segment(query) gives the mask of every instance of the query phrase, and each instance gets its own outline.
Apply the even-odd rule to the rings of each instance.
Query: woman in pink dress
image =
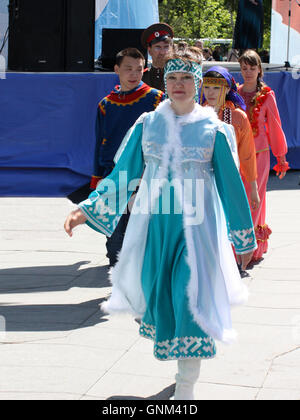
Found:
[[[253,50],[246,50],[239,60],[244,84],[239,87],[238,91],[243,98],[246,104],[247,112],[252,128],[255,142],[258,178],[257,177],[258,190],[261,202],[259,208],[251,211],[252,213],[253,224],[255,228],[258,246],[257,250],[253,253],[252,261],[259,261],[267,251],[269,235],[273,232],[266,223],[266,191],[270,168],[270,147],[272,152],[277,159],[277,165],[273,168],[281,180],[284,177],[289,167],[285,157],[287,150],[287,145],[285,136],[283,131],[274,93],[262,80],[263,74],[260,56]],[[248,198],[250,197],[251,190],[249,185],[246,180],[243,180]]]

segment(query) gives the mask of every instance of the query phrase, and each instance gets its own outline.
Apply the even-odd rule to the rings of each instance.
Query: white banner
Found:
[[[108,3],[109,0],[96,0],[96,21],[99,18],[105,8]]]
[[[8,6],[9,0],[0,0],[0,47],[1,49],[3,43],[5,34],[8,27]],[[3,60],[7,61],[8,43],[7,41],[2,52],[2,58],[0,58],[0,63],[1,69],[0,67],[0,72],[2,72],[3,68],[2,69],[3,64]]]
[[[288,61],[292,65],[300,65],[300,0],[273,0],[272,7],[271,43],[270,58],[270,63],[284,65],[284,63]]]
[[[96,17],[95,40],[95,58],[97,59],[101,53],[102,35],[102,28],[115,28],[126,29],[131,28],[142,29],[147,27],[154,23],[159,22],[158,4],[158,0],[96,0]]]

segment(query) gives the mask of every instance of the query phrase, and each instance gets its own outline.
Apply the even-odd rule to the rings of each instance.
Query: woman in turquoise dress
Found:
[[[73,228],[79,224],[85,223],[98,232],[111,235],[138,184],[139,188],[131,209],[131,215],[117,264],[111,271],[112,295],[102,307],[107,313],[128,312],[141,319],[139,334],[154,341],[154,356],[161,361],[178,360],[175,399],[194,399],[193,389],[199,375],[201,359],[213,358],[216,353],[215,340],[230,342],[236,338],[232,326],[230,310],[231,305],[244,303],[247,298],[247,290],[240,277],[228,237],[228,230],[244,266],[249,262],[256,245],[248,202],[231,149],[235,141],[233,128],[220,121],[212,109],[197,104],[197,95],[202,76],[201,59],[198,50],[191,48],[175,53],[167,62],[165,68],[165,82],[169,99],[160,104],[154,112],[143,114],[128,132],[115,157],[116,166],[110,175],[99,184],[96,190],[69,215],[65,223],[65,230],[71,237]]]

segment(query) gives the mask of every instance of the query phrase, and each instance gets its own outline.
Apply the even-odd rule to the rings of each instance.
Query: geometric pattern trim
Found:
[[[140,335],[154,341],[154,356],[160,360],[180,360],[196,358],[205,359],[210,359],[215,357],[216,353],[215,341],[210,337],[174,337],[173,339],[157,342],[155,336],[155,327],[152,325],[148,325],[141,321],[139,332]]]
[[[253,227],[248,229],[240,230],[230,230],[231,235],[237,251],[240,252],[244,252],[244,253],[251,249],[253,246],[255,235],[254,236],[254,231]]]

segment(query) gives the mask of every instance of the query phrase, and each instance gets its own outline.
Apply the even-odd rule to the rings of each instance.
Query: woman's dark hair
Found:
[[[243,63],[247,64],[251,66],[258,66],[259,70],[259,72],[257,80],[257,87],[256,89],[258,93],[257,96],[258,96],[260,92],[266,85],[263,81],[262,79],[264,74],[262,66],[262,64],[260,56],[254,50],[248,49],[241,56],[238,60],[241,66]]]
[[[175,49],[182,50],[182,49],[186,49],[188,47],[188,43],[185,41],[180,41],[175,45]]]
[[[209,54],[212,55],[212,50],[209,48],[204,48],[203,51],[204,52]]]
[[[145,66],[145,58],[141,52],[138,49],[134,48],[126,48],[118,53],[116,57],[116,65],[120,66],[122,62],[125,57],[131,57],[135,59],[142,59]]]
[[[225,78],[218,72],[214,71],[210,71],[206,73],[205,72],[204,78],[208,77],[209,78]]]
[[[199,64],[202,64],[203,57],[200,49],[196,47],[192,46],[189,46],[181,45],[179,46],[175,46],[174,51],[168,54],[166,58],[166,62],[172,59],[180,59],[185,62],[195,62]]]

